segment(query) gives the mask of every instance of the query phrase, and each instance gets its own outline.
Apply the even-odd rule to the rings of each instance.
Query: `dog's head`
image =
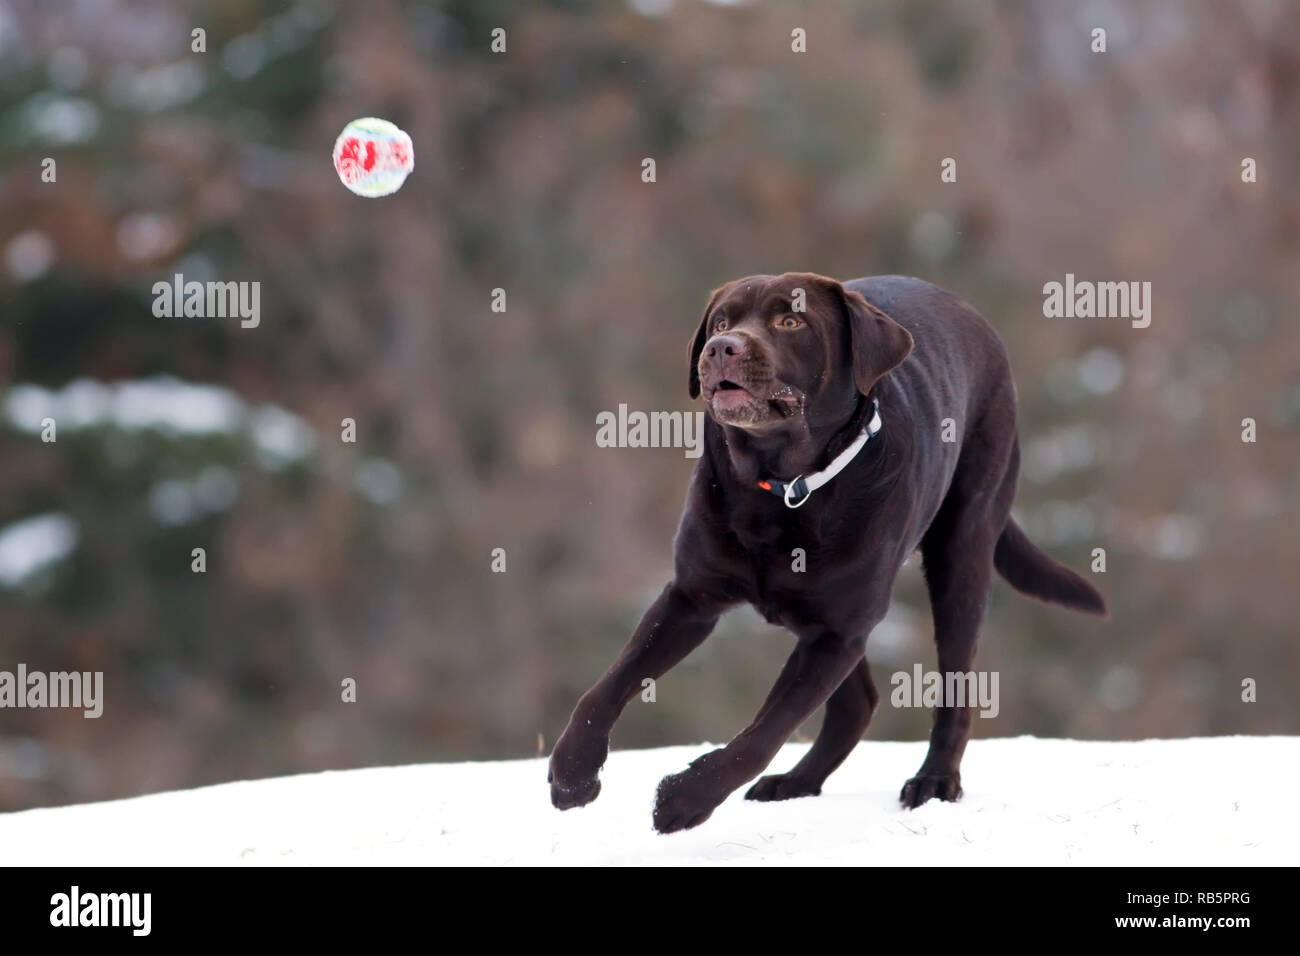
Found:
[[[769,431],[797,419],[805,427],[841,418],[855,404],[858,394],[869,395],[878,380],[904,360],[912,348],[912,336],[890,317],[835,280],[811,273],[786,273],[779,276],[754,276],[730,282],[714,291],[690,346],[689,392],[692,398],[703,396],[712,417],[721,424],[756,432]]]

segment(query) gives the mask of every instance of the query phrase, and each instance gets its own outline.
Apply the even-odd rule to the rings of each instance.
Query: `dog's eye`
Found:
[[[780,321],[780,327],[787,329],[796,329],[802,326],[803,322],[793,314],[786,314]]]
[[[716,320],[715,319],[714,328],[715,333],[726,331],[729,327],[729,321],[725,318],[720,318]]]

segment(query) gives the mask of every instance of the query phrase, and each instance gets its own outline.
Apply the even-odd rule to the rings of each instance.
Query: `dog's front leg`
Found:
[[[626,705],[642,688],[645,678],[657,679],[682,660],[712,632],[724,605],[692,594],[674,583],[667,586],[645,615],[617,660],[591,689],[582,696],[551,754],[548,777],[553,805],[563,810],[583,805],[595,799],[601,789],[598,774],[607,757],[611,729]]]
[[[723,749],[715,750],[692,762],[685,771],[663,778],[658,788],[653,816],[655,828],[664,834],[702,824],[728,795],[763,771],[792,733],[828,699],[864,656],[866,632],[851,640],[829,632],[801,642],[787,662],[761,710],[752,723]]]
[[[692,827],[704,822],[729,794],[762,772],[794,731],[823,704],[864,656],[865,638],[846,639],[834,634],[826,634],[799,644],[787,662],[761,710],[752,723],[725,747],[698,758],[685,771],[663,778],[657,790],[654,818],[655,829],[665,833]]]

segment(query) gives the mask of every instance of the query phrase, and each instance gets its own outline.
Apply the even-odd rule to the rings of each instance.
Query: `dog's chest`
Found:
[[[750,513],[733,515],[732,531],[744,555],[739,570],[745,579],[747,597],[759,613],[771,623],[789,627],[807,623],[817,617],[815,595],[818,591],[813,576],[818,562],[824,559],[828,546],[821,524],[814,514],[773,513],[774,509],[755,508]]]
[[[822,547],[822,524],[815,510],[789,509],[774,496],[752,495],[747,501],[733,509],[728,520],[729,529],[744,551],[749,555],[789,552],[797,548],[808,549]]]

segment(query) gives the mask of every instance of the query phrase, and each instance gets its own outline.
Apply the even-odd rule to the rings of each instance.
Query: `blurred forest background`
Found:
[[[976,737],[1034,734],[1100,738],[1297,732],[1300,442],[1300,5],[1273,0],[1173,2],[672,2],[0,0],[0,670],[103,670],[103,718],[66,710],[0,710],[0,810],[83,801],[244,778],[383,764],[533,756],[554,741],[578,695],[605,669],[671,571],[671,543],[692,464],[678,449],[598,449],[596,414],[617,408],[687,410],[685,349],[709,290],[737,275],[807,269],[843,278],[902,271],[942,284],[979,307],[1007,341],[1020,393],[1024,464],[1017,513],[1039,543],[1080,571],[1105,547],[1108,624],[1038,605],[997,584],[978,664],[1001,673],[1001,715],[976,722]],[[742,610],[658,686],[656,703],[633,702],[614,736],[618,747],[727,740],[754,715],[790,648],[790,638]],[[416,170],[395,197],[361,200],[338,183],[329,150],[349,119],[387,117],[414,137]],[[868,651],[878,682],[935,659],[923,580],[910,566]],[[1152,282],[1152,322],[1044,318],[1042,285],[1065,278]],[[261,321],[155,318],[150,287],[180,272],[186,279],[261,282]],[[923,739],[930,714],[881,706],[869,737]],[[943,158],[957,159],[957,183],[939,182]],[[1242,679],[1259,681],[1258,703],[1241,702]],[[1242,443],[1242,418],[1258,421],[1259,442]],[[1241,182],[1243,158],[1258,161],[1258,183]],[[657,183],[641,182],[642,158],[657,160]],[[1107,53],[1091,52],[1093,28],[1107,29]],[[808,53],[791,52],[793,28],[806,29]],[[491,572],[492,549],[506,549],[507,573]],[[356,444],[340,441],[342,419],[356,420]],[[507,52],[490,52],[495,27],[507,30]],[[357,680],[357,703],[341,701],[343,679]],[[56,419],[57,442],[41,441],[43,418]],[[191,52],[193,29],[206,30],[206,53]]]

